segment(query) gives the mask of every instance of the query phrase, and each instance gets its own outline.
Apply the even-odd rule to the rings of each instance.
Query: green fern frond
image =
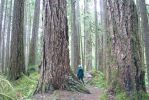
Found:
[[[5,94],[1,93],[0,94],[0,100],[15,100],[15,99]]]

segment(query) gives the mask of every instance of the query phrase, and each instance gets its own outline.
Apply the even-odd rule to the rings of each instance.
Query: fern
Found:
[[[10,82],[1,75],[0,76],[0,100],[15,100],[16,97],[14,93],[15,92],[13,87]]]
[[[15,100],[15,99],[5,94],[1,93],[0,94],[0,100]]]

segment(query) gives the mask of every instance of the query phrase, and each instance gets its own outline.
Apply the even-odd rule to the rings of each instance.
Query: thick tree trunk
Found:
[[[33,27],[32,32],[32,36],[30,45],[30,49],[29,54],[30,52],[29,57],[29,65],[35,65],[36,63],[36,50],[37,52],[36,48],[36,44],[38,35],[39,23],[40,9],[40,0],[36,0],[35,2],[34,17],[33,21],[33,25],[32,29]]]
[[[20,78],[21,74],[21,73],[25,73],[25,68],[24,53],[23,35],[23,28],[24,12],[24,0],[14,0],[13,16],[12,29],[11,47],[10,63],[9,70],[9,77],[11,80],[15,80],[19,78]]]
[[[71,86],[73,85],[70,81],[74,78],[72,77],[71,79],[71,72],[69,62],[69,57],[68,40],[69,42],[68,35],[67,17],[66,6],[66,0],[45,0],[44,3],[44,8],[45,6],[44,12],[45,10],[44,17],[44,37],[43,56],[41,68],[41,76],[39,80],[37,88],[35,92],[36,93],[42,93],[46,92],[50,90],[61,89],[71,90],[70,87],[71,89],[70,84]],[[76,86],[77,84],[78,83],[73,84]],[[77,86],[76,89],[79,89]]]
[[[108,6],[109,23],[110,27],[110,33],[111,39],[110,37],[109,42],[113,43],[111,45],[111,49],[109,53],[107,54],[109,54],[111,58],[109,65],[111,70],[111,74],[110,76],[113,80],[113,82],[109,83],[115,88],[116,88],[117,84],[126,91],[130,98],[132,99],[134,98],[133,95],[136,94],[137,94],[138,98],[138,100],[140,100],[139,91],[146,91],[145,88],[145,82],[144,77],[145,73],[144,69],[142,65],[142,55],[141,46],[139,38],[138,27],[138,19],[136,7],[133,0],[123,0],[123,2],[116,0],[114,1],[108,0],[107,4]]]

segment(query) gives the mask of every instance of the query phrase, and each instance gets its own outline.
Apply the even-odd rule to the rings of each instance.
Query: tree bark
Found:
[[[70,69],[69,60],[69,56],[68,41],[69,43],[68,34],[67,18],[66,5],[66,0],[45,0],[44,3],[44,26],[44,39],[43,52],[43,56],[41,68],[41,76],[38,83],[35,93],[43,93],[49,91],[49,90],[62,89],[70,90],[70,85],[73,86],[72,83],[73,77],[71,78],[72,73]],[[79,89],[76,85],[79,83],[75,83],[76,90]]]
[[[14,0],[13,16],[12,29],[11,47],[10,63],[9,70],[9,77],[11,80],[15,80],[21,77],[21,73],[25,73],[25,66],[24,51],[23,35],[23,27],[24,23],[23,25],[24,19],[24,0]]]
[[[139,92],[142,91],[146,91],[145,86],[145,82],[144,78],[145,73],[144,68],[142,65],[142,57],[141,44],[139,39],[138,26],[138,19],[137,10],[133,0],[123,0],[123,2],[122,2],[118,0],[114,0],[114,1],[109,0],[107,1],[108,9],[108,16],[110,32],[109,31],[111,38],[109,38],[109,43],[111,43],[111,49],[108,54],[111,57],[109,62],[110,62],[108,66],[110,66],[111,72],[110,76],[113,80],[113,81],[109,83],[114,87],[112,88],[116,88],[117,84],[128,94],[130,99],[134,99],[135,98],[134,95],[137,94],[137,99],[140,100],[141,97],[140,96]]]

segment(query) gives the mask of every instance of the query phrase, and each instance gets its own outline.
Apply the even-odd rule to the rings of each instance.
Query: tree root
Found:
[[[72,79],[74,78],[69,78],[68,83],[66,86],[66,90],[71,91],[78,91],[78,92],[90,94],[90,92],[84,85],[84,83],[83,85],[80,81],[76,80]]]
[[[80,81],[73,78],[72,77],[72,76],[68,78],[67,81],[68,82],[63,83],[61,88],[59,89],[62,90],[66,90],[76,92],[76,91],[79,92],[83,93],[90,94],[90,91],[84,86],[85,85],[80,82]],[[53,84],[47,83],[48,84],[40,83],[38,82],[36,89],[34,93],[35,94],[39,93],[43,93],[51,91],[54,91],[55,90],[52,85]]]
[[[39,80],[35,91],[34,94],[41,93],[43,93],[56,90],[58,89],[62,90],[66,90],[75,92],[75,91],[83,93],[90,94],[90,91],[83,85],[85,84],[82,84],[74,74],[71,70],[70,73],[70,74],[68,77],[66,74],[65,78],[65,82],[62,83],[60,88],[56,88],[56,86],[54,89],[54,83],[53,86],[50,82],[46,83],[44,83],[46,82],[42,80],[42,77],[41,80]]]

